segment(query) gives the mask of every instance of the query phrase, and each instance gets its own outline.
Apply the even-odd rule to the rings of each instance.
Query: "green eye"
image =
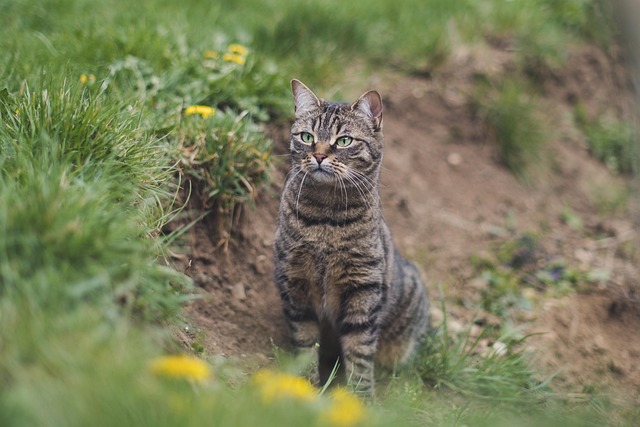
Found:
[[[340,147],[346,147],[350,145],[352,143],[353,139],[352,137],[347,136],[343,136],[337,139],[337,145]]]
[[[302,132],[301,134],[301,138],[304,143],[307,144],[311,144],[314,142],[314,138],[313,135],[307,132]]]

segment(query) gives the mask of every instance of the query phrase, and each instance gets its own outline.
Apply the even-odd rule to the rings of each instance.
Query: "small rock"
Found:
[[[239,301],[242,301],[246,299],[246,293],[244,285],[241,283],[237,283],[232,287],[231,292],[233,298]]]
[[[447,158],[447,162],[452,166],[458,166],[462,163],[463,159],[461,155],[459,153],[453,152],[449,154]]]
[[[608,346],[607,345],[605,340],[602,335],[598,334],[594,336],[593,341],[593,347],[596,352],[598,352],[602,353],[606,351]]]

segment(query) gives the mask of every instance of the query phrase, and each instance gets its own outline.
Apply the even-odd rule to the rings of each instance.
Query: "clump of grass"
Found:
[[[584,107],[579,104],[576,108],[575,113],[576,122],[584,134],[586,138],[593,156],[603,162],[612,172],[617,173],[631,174],[637,171],[638,165],[637,135],[633,127],[627,122],[607,116],[602,116],[592,120],[588,120]]]
[[[546,382],[536,379],[534,371],[524,352],[518,349],[525,338],[502,337],[496,341],[499,345],[485,351],[480,350],[479,344],[484,336],[472,337],[469,331],[456,335],[447,329],[446,314],[442,326],[427,342],[416,363],[417,372],[426,384],[437,388],[445,387],[467,396],[509,401],[523,401],[540,398],[539,394],[548,390]]]
[[[551,20],[570,33],[576,36],[580,36],[605,46],[611,42],[616,34],[614,24],[612,3],[604,0],[541,0],[539,3],[541,7],[547,10]]]
[[[479,112],[492,138],[497,142],[500,161],[521,178],[528,178],[527,170],[533,163],[538,162],[543,158],[543,152],[545,141],[544,127],[541,122],[539,108],[522,83],[517,80],[508,80],[495,87],[483,88],[476,97],[476,104]]]
[[[592,202],[600,215],[607,215],[624,212],[629,208],[629,203],[631,196],[631,189],[627,184],[619,182],[610,182],[606,184],[599,184],[593,183],[590,187],[590,195]]]
[[[153,230],[160,208],[159,200],[166,196],[158,184],[169,177],[168,158],[155,141],[138,132],[135,119],[113,105],[105,106],[81,91],[42,82],[41,90],[10,94],[6,90],[0,102],[0,113],[5,124],[0,131],[3,155],[0,161],[0,229],[4,238],[0,240],[0,295],[28,299],[37,306],[57,311],[69,310],[88,301],[97,304],[105,315],[117,313],[119,307],[147,318],[165,318],[176,313],[183,298],[177,294],[170,281],[186,283],[178,274],[155,264],[159,249],[148,237]]]
[[[175,137],[178,141],[178,148],[181,154],[180,168],[185,175],[205,184],[201,190],[203,198],[202,202],[205,208],[213,208],[221,212],[227,212],[239,203],[250,202],[254,200],[257,190],[267,182],[271,161],[271,143],[257,125],[252,122],[246,112],[238,115],[231,112],[217,111],[212,117],[204,118],[196,115],[184,117]]]
[[[607,410],[620,410],[605,399],[585,394],[578,400],[566,393],[558,390],[553,382],[554,374],[544,373],[534,366],[535,352],[529,349],[525,350],[529,338],[515,328],[503,327],[503,334],[495,338],[491,338],[493,331],[486,329],[476,336],[472,336],[470,328],[455,333],[449,329],[446,311],[443,303],[443,322],[427,341],[415,361],[414,371],[420,382],[401,376],[396,378],[387,389],[388,404],[404,406],[403,412],[411,414],[403,423],[422,425],[466,425],[489,426],[534,425],[561,426],[568,425],[585,426],[614,425]]]
[[[4,125],[0,133],[3,137],[3,150],[8,157],[4,168],[12,168],[11,174],[22,174],[21,169],[14,167],[14,157],[22,153],[35,159],[50,156],[56,161],[69,165],[69,172],[74,175],[81,175],[86,179],[96,179],[110,175],[131,177],[133,181],[117,183],[113,190],[113,197],[119,197],[134,187],[153,187],[170,176],[165,148],[138,127],[140,116],[134,111],[127,111],[124,104],[107,102],[102,97],[92,94],[78,86],[42,81],[38,89],[33,90],[26,84],[15,94],[5,89],[0,95],[0,107]]]

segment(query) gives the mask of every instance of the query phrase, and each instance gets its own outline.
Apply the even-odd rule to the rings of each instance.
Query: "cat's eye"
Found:
[[[300,136],[303,143],[307,144],[311,144],[314,142],[314,138],[313,135],[307,132],[302,132]]]
[[[338,138],[336,144],[340,147],[346,147],[350,145],[352,143],[353,139],[352,137],[347,136],[343,136],[339,138]]]

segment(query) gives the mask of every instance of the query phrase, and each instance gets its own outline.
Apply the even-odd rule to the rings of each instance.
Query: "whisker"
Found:
[[[359,171],[350,169],[348,172],[359,177],[359,178],[368,184],[371,188],[375,187],[375,183],[371,178]]]
[[[285,179],[285,185],[289,185],[295,178],[298,174],[302,172],[302,168],[298,166],[294,168],[293,168],[286,174]],[[290,175],[294,172],[296,173],[291,176],[290,178]]]
[[[370,180],[365,175],[361,174],[354,173],[354,171],[348,170],[347,171],[346,177],[349,181],[360,194],[369,209],[372,209],[372,207],[378,212],[380,212],[380,207],[379,203],[376,203],[379,199],[376,192],[372,191],[373,187]],[[365,190],[367,192],[369,197],[365,194]],[[371,205],[375,203],[375,206]]]
[[[374,190],[374,186],[370,179],[365,175],[356,171],[348,170],[348,176],[352,177],[354,183],[356,182],[364,187],[367,191],[372,199],[376,198]]]
[[[306,178],[309,172],[305,172],[305,173],[301,181],[298,193],[296,200],[296,219],[298,220],[299,205],[299,201],[303,185]]]
[[[345,215],[348,216],[348,193],[343,178],[340,173],[337,173],[336,176],[340,185],[341,193],[344,194],[345,208]]]

